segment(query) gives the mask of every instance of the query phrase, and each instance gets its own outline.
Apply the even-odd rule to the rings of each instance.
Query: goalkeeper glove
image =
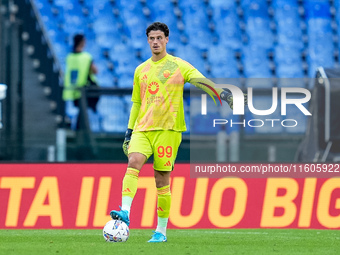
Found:
[[[232,110],[233,108],[233,96],[231,92],[226,91],[222,91],[220,95],[220,98],[228,103],[229,106]],[[244,94],[244,105],[247,105],[247,94]]]
[[[128,152],[129,144],[131,139],[132,131],[134,130],[130,129],[127,129],[126,134],[125,132],[125,137],[122,148],[123,148],[124,153],[127,157],[128,156]]]

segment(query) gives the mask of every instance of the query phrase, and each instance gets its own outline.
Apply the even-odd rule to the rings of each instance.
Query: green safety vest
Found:
[[[63,100],[67,101],[68,100],[75,100],[81,98],[81,93],[80,88],[88,84],[88,78],[92,61],[92,57],[89,53],[85,52],[81,52],[79,53],[72,53],[68,54],[66,61],[66,67],[64,79]]]

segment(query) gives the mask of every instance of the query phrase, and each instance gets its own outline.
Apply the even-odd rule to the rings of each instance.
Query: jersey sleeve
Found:
[[[128,125],[128,129],[134,129],[135,123],[138,116],[141,104],[139,103],[134,102],[131,108],[129,120]]]
[[[185,82],[189,82],[190,83],[196,87],[203,90],[204,91],[212,97],[216,96],[218,97],[223,90],[223,89],[215,87],[215,83],[213,82],[207,78],[194,67],[186,61],[182,60],[181,69]]]
[[[139,73],[138,69],[139,71],[138,67],[135,71],[133,84],[133,88],[131,101],[135,103],[139,103],[140,105],[141,101],[140,90],[139,75]]]

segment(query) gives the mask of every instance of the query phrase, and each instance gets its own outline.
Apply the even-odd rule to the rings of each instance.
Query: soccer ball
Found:
[[[129,228],[126,223],[123,222],[119,220],[109,220],[111,221],[107,222],[103,229],[103,235],[104,239],[108,242],[125,242],[128,240],[129,236]]]

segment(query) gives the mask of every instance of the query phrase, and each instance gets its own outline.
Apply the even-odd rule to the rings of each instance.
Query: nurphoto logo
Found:
[[[282,117],[287,115],[287,105],[294,105],[306,116],[310,116],[312,115],[303,104],[309,102],[311,98],[311,94],[310,91],[304,88],[290,87],[285,88],[280,88],[281,96],[281,103],[280,107]],[[231,127],[234,125],[239,125],[259,128],[269,123],[273,128],[276,122],[280,122],[283,127],[294,127],[298,125],[298,121],[295,119],[277,119],[270,118],[266,119],[254,119],[246,120],[244,119],[240,122],[236,122],[231,119],[213,119],[213,126],[220,125],[224,125],[229,123]],[[278,88],[276,87],[271,88],[272,94],[272,103],[270,109],[256,109],[253,102],[254,102],[253,88],[249,87],[247,89],[247,105],[250,112],[255,115],[268,116],[274,113],[277,109],[279,103]],[[233,115],[245,115],[245,96],[242,90],[238,86],[227,84],[216,84],[216,87],[220,88],[229,89],[233,96]],[[201,94],[201,115],[207,115],[207,94]],[[298,98],[288,98],[288,95],[299,95]]]

